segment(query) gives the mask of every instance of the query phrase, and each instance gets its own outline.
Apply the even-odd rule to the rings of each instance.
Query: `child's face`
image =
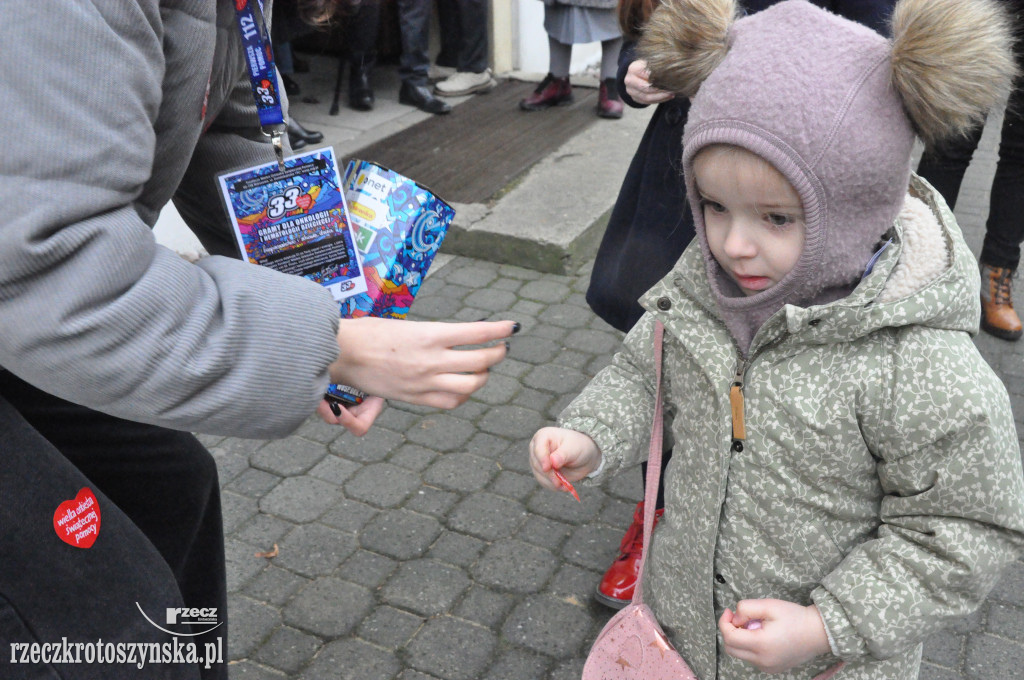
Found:
[[[803,250],[805,234],[804,213],[799,195],[782,174],[759,156],[737,147],[711,146],[698,153],[694,161],[694,177],[701,201],[707,240],[712,254],[727,275],[749,296],[772,287],[784,278],[795,266]]]

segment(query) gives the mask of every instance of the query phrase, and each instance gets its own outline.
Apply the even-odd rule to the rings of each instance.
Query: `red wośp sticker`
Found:
[[[86,487],[81,489],[75,498],[61,503],[54,513],[53,522],[54,529],[59,538],[73,547],[87,549],[92,547],[99,533],[101,518],[100,510],[97,499],[91,489]]]

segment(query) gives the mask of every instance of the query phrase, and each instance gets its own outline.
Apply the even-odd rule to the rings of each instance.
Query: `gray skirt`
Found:
[[[569,45],[573,44],[606,41],[621,37],[616,10],[559,5],[545,5],[544,27],[549,36],[558,42]]]

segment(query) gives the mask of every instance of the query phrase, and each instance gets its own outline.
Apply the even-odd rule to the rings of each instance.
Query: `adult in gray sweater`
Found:
[[[4,2],[0,30],[4,69],[0,84],[0,127],[8,132],[0,162],[0,449],[4,466],[0,467],[0,643],[103,642],[106,650],[126,657],[132,648],[120,643],[170,641],[156,626],[183,633],[204,629],[168,625],[172,608],[204,609],[219,626],[200,636],[179,638],[226,657],[224,557],[216,468],[190,431],[256,438],[283,437],[318,409],[327,421],[364,433],[387,398],[446,408],[459,404],[486,381],[488,368],[505,357],[505,345],[455,352],[452,347],[488,343],[512,333],[513,322],[449,324],[372,319],[341,320],[331,295],[315,283],[217,255],[236,255],[214,179],[218,171],[270,161],[274,154],[259,130],[232,0],[97,0],[93,2]],[[34,669],[49,678],[56,668],[64,678],[226,677],[225,664],[165,663],[68,664],[64,652]],[[214,256],[193,264],[156,244],[150,228],[169,199]],[[328,382],[344,382],[377,396],[336,418],[321,403]],[[22,660],[3,654],[0,665]]]

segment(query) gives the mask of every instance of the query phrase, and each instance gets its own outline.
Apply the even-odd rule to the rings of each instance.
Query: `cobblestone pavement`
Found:
[[[528,472],[526,443],[537,428],[549,422],[593,374],[607,363],[621,336],[593,316],[583,299],[590,268],[569,277],[456,257],[426,282],[414,307],[414,318],[448,320],[517,319],[524,330],[511,341],[511,358],[496,368],[487,386],[462,407],[448,412],[391,404],[369,435],[360,440],[311,418],[295,435],[277,442],[202,437],[217,459],[222,478],[230,597],[230,651],[233,679],[489,679],[578,678],[590,643],[612,612],[593,602],[593,589],[612,557],[641,492],[638,471],[618,477],[601,490],[584,489],[580,505],[567,494],[541,491]],[[1024,563],[1015,562],[979,612],[927,641],[922,680],[1018,678],[1024,665]],[[979,250],[995,143],[987,134],[981,160],[968,176],[959,212],[971,246]],[[1024,424],[1024,347],[982,335],[976,342],[1010,389],[1019,428]],[[253,556],[276,544],[280,552],[274,559]]]

